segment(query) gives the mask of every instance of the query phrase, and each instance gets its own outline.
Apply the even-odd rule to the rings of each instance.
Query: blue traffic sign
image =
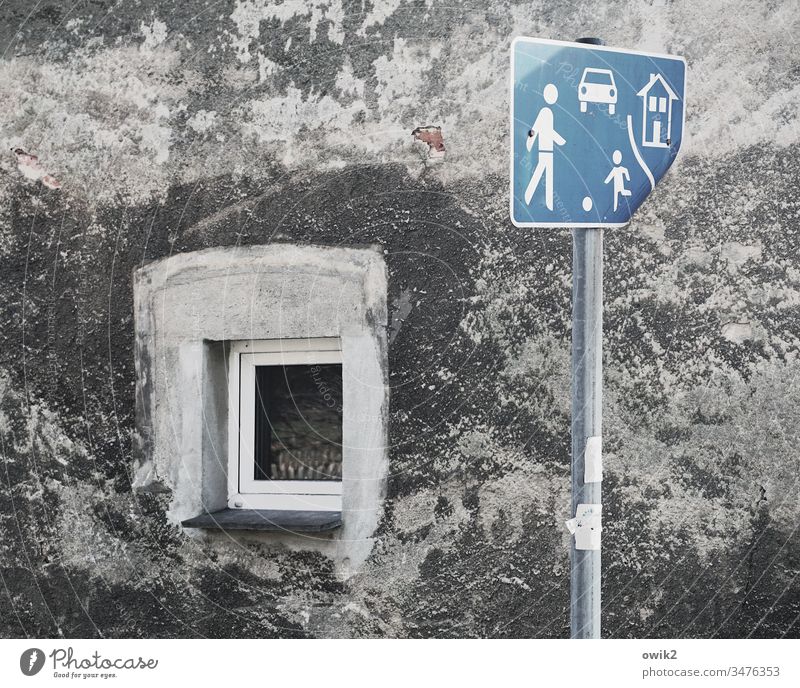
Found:
[[[516,226],[609,227],[624,226],[673,163],[682,142],[685,111],[685,60],[680,57],[645,53],[594,45],[518,37],[512,44],[511,93],[511,220]]]

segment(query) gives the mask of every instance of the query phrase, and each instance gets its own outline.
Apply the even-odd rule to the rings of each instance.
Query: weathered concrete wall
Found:
[[[800,59],[794,43],[800,24],[797,2],[612,2],[460,2],[249,0],[207,3],[142,2],[3,3],[0,24],[0,142],[1,342],[0,634],[86,636],[564,636],[567,626],[568,391],[570,240],[564,233],[516,230],[507,219],[507,48],[516,33],[562,39],[598,34],[610,44],[682,54],[689,63],[688,134],[678,161],[629,229],[606,235],[606,337],[604,617],[606,636],[798,636],[800,611],[798,334],[800,330],[800,204],[798,200]],[[343,581],[325,555],[259,546],[235,547],[197,543],[166,520],[170,495],[132,493],[134,402],[132,270],[146,261],[201,248],[282,241],[348,246],[381,245],[389,270],[390,472],[388,497],[373,552],[357,574]],[[420,125],[442,125],[447,156],[433,163],[410,132]],[[38,167],[13,155],[12,146],[39,155]]]

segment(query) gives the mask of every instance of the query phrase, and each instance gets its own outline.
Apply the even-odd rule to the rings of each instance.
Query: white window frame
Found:
[[[667,107],[667,98],[665,97],[659,97],[659,112],[662,113],[666,113]]]
[[[341,339],[327,338],[252,340],[231,342],[229,357],[229,406],[228,507],[236,509],[338,511],[342,510],[342,481],[283,480],[268,480],[258,481],[252,478],[252,467],[254,462],[255,418],[255,366],[343,364]]]
[[[656,112],[657,108],[657,97],[653,95],[649,96],[649,111],[652,112]]]

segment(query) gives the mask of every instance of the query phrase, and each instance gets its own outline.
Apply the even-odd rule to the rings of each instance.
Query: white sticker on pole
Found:
[[[587,438],[584,455],[584,464],[585,468],[584,475],[584,482],[589,483],[602,482],[602,436],[594,436]]]
[[[601,519],[602,505],[598,504],[578,504],[575,517],[566,522],[567,529],[575,536],[575,549],[580,550],[601,550],[602,517]]]

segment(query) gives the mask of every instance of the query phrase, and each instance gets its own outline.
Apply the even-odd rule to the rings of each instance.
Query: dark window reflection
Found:
[[[342,445],[342,368],[340,364],[319,364],[321,365],[256,366],[256,390],[255,457],[254,476],[256,480],[341,480]]]

